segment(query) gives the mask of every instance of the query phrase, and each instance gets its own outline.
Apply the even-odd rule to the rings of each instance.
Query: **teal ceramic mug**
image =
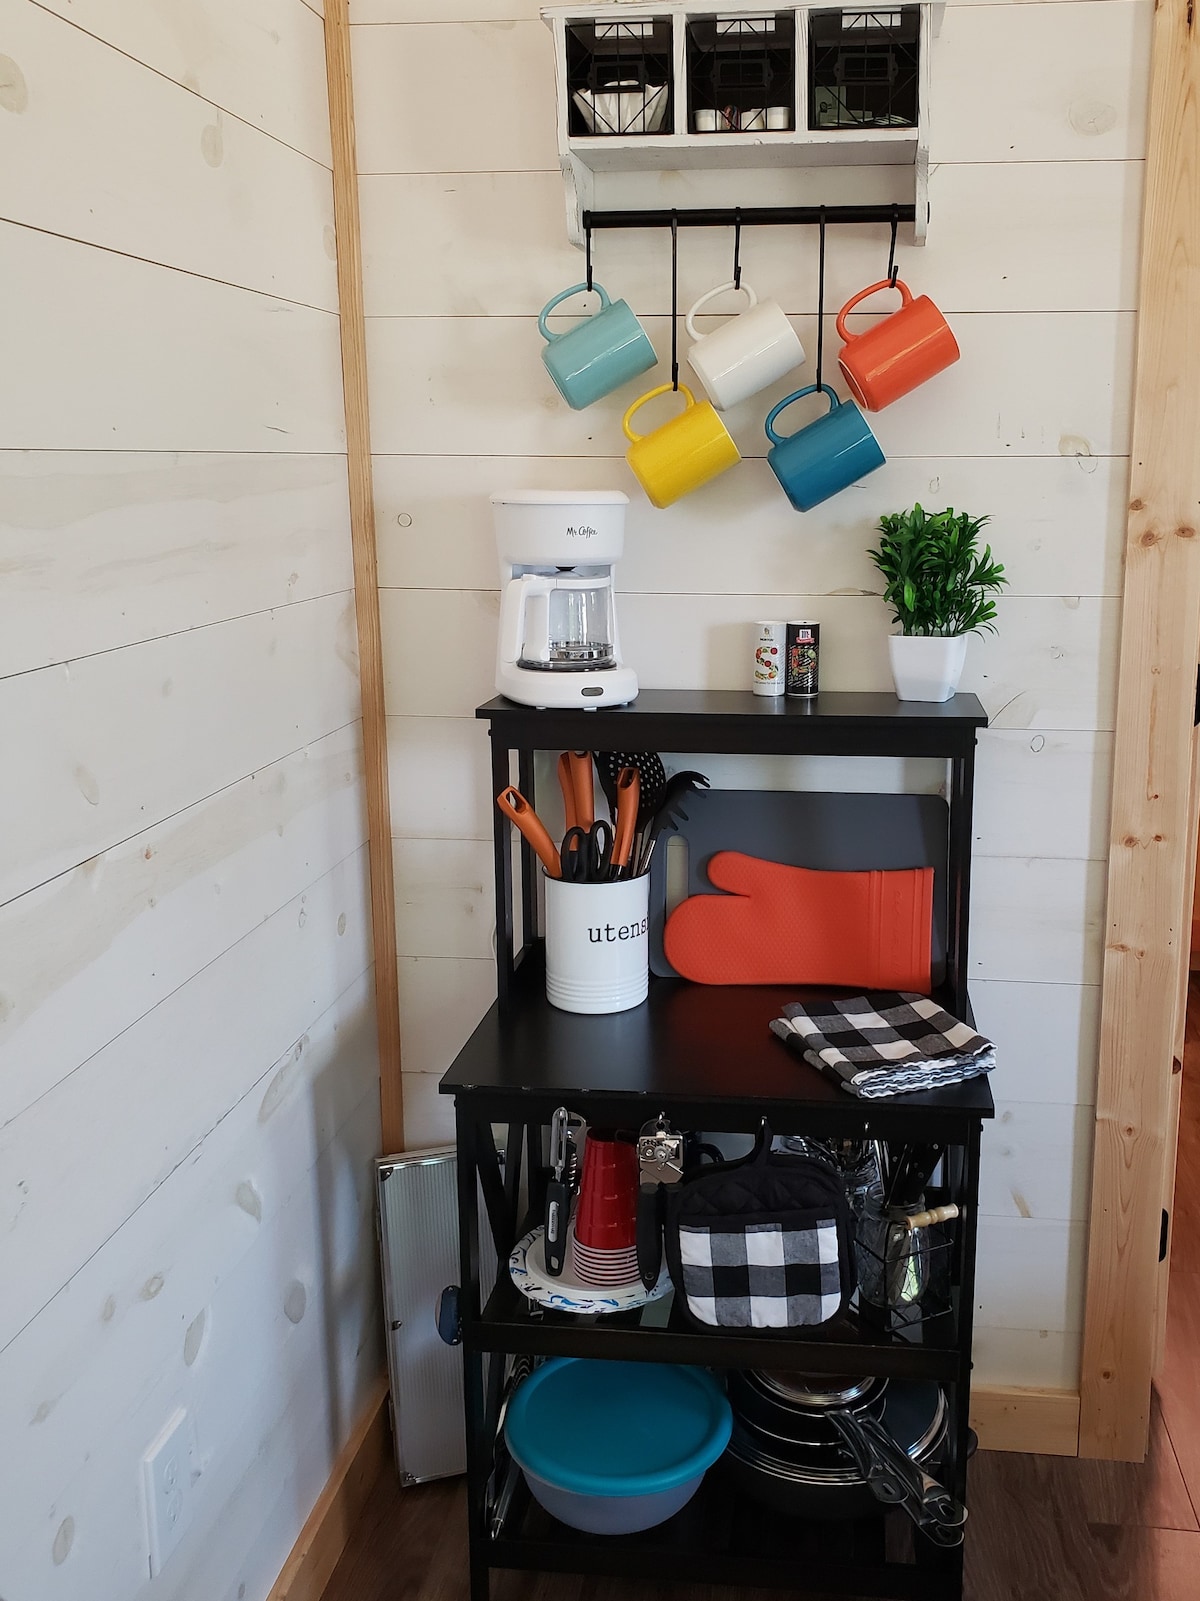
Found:
[[[781,436],[773,426],[783,409],[819,390],[811,385],[784,398],[769,413],[764,428],[771,445],[767,460],[793,507],[804,513],[886,463],[885,457],[865,417],[854,401],[841,402],[829,388],[821,390],[830,405],[827,413],[789,437]]]
[[[575,284],[550,300],[539,315],[538,328],[547,343],[541,357],[558,391],[572,409],[582,410],[656,365],[658,359],[646,332],[625,300],[612,301],[599,283],[592,286],[602,302],[599,311],[567,330],[555,334],[547,328],[547,317],[563,301],[588,289],[585,283]]]

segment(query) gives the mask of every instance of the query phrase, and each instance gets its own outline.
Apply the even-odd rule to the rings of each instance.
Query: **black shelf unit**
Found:
[[[953,1419],[940,1471],[957,1495],[965,1497],[980,1136],[994,1108],[986,1080],[884,1102],[856,1101],[811,1069],[771,1036],[766,1025],[797,988],[712,988],[653,978],[647,1002],[626,1013],[590,1017],[558,1011],[545,1000],[533,853],[522,846],[516,871],[507,825],[496,815],[498,998],[440,1083],[456,1105],[472,1601],[487,1601],[492,1568],[668,1577],[849,1595],[960,1601],[963,1552],[937,1548],[895,1512],[843,1524],[781,1519],[737,1495],[714,1468],[696,1500],[665,1525],[637,1536],[597,1538],[566,1529],[534,1504],[496,1440],[508,1365],[515,1358],[564,1354],[634,1361],[686,1362],[717,1368],[772,1366],[851,1376],[866,1373],[938,1380],[946,1389]],[[668,1300],[634,1312],[584,1320],[531,1308],[504,1271],[508,1254],[544,1202],[544,1134],[554,1108],[565,1104],[595,1123],[636,1127],[662,1110],[678,1126],[752,1134],[765,1116],[774,1132],[943,1143],[948,1147],[942,1198],[964,1207],[952,1237],[949,1300],[936,1314],[902,1330],[877,1326],[852,1312],[814,1338],[698,1330],[684,1324]],[[950,764],[946,1005],[968,1018],[967,920],[975,739],[987,719],[976,697],[962,694],[941,705],[906,703],[886,694],[824,694],[805,704],[732,692],[643,691],[631,706],[594,711],[533,709],[498,697],[476,711],[490,726],[494,793],[515,779],[534,804],[534,752],[561,749],[940,757]],[[486,1249],[501,1269],[486,1305],[480,1303],[480,1260]],[[506,1151],[497,1154],[493,1129],[507,1127]]]

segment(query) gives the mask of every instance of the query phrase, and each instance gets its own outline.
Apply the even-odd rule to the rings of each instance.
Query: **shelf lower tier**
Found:
[[[480,1318],[464,1324],[463,1337],[468,1350],[540,1356],[566,1355],[596,1359],[682,1363],[712,1367],[758,1368],[771,1367],[854,1376],[869,1373],[882,1376],[957,1382],[964,1377],[962,1354],[957,1347],[958,1313],[956,1296],[948,1310],[928,1318],[904,1335],[870,1327],[852,1314],[840,1321],[832,1334],[800,1338],[726,1330],[703,1331],[686,1323],[675,1306],[673,1294],[634,1312],[582,1316],[539,1309],[519,1292],[503,1269]]]
[[[490,1567],[641,1578],[656,1585],[675,1580],[781,1589],[794,1593],[895,1598],[899,1601],[956,1601],[962,1592],[962,1549],[941,1550],[917,1534],[903,1513],[893,1511],[854,1521],[820,1521],[786,1517],[745,1498],[725,1481],[719,1463],[707,1476],[695,1498],[668,1522],[642,1533],[620,1536],[591,1535],[570,1529],[545,1513],[520,1483],[499,1536],[486,1541],[480,1554]]]

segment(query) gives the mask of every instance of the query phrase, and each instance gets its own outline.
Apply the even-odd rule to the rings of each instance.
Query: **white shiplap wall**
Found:
[[[272,1585],[382,1364],[371,1214],[379,1126],[359,717],[322,22],[305,0],[0,0],[0,251],[6,380],[0,388],[0,1149],[0,1585],[6,1601],[261,1601]],[[203,1471],[183,1545],[151,1582],[141,1503],[140,1457],[178,1405],[194,1416]]]
[[[498,594],[487,492],[516,485],[621,487],[633,491],[620,609],[625,650],[647,685],[744,687],[747,622],[761,615],[811,615],[824,623],[823,681],[829,688],[890,688],[877,576],[864,554],[879,512],[920,501],[993,514],[992,539],[1011,576],[996,638],[971,643],[964,687],[980,693],[993,722],[980,747],[972,964],[979,1021],[999,1042],[998,1121],[988,1132],[981,1222],[978,1375],[984,1382],[1073,1387],[1077,1377],[1129,417],[1151,0],[1067,0],[949,5],[933,63],[931,227],[927,249],[901,248],[901,272],[949,313],[964,351],[960,365],[876,420],[888,467],[802,520],[787,509],[763,461],[766,395],[730,418],[747,463],[667,513],[648,508],[623,463],[619,417],[633,390],[577,415],[558,400],[542,371],[534,315],[550,294],[581,277],[581,257],[566,244],[554,139],[551,41],[532,0],[353,0],[357,115],[400,920],[408,1130],[418,1142],[449,1132],[435,1081],[492,996],[487,740],[470,713],[490,692]],[[598,236],[597,277],[644,315],[660,352],[669,351],[669,260],[662,234]],[[784,302],[811,352],[816,334],[816,239],[773,229],[745,237],[745,277]],[[857,171],[748,181],[741,200],[892,198],[895,175]],[[830,236],[828,298],[833,307],[882,273],[888,240],[880,230],[840,229]],[[681,303],[728,277],[730,241],[714,233],[681,235]],[[709,765],[725,782],[863,784],[845,764]],[[701,174],[639,179],[635,203],[699,204],[713,192]],[[906,779],[936,787],[940,775],[916,772]]]

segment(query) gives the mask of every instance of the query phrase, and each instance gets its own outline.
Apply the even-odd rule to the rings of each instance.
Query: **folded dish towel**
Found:
[[[771,1022],[771,1031],[826,1076],[838,1081],[847,1092],[868,1099],[929,1090],[960,1082],[990,1071],[995,1065],[995,1046],[924,996],[908,993],[878,993],[828,1001],[809,1006],[797,1002],[783,1006],[783,1016]]]

